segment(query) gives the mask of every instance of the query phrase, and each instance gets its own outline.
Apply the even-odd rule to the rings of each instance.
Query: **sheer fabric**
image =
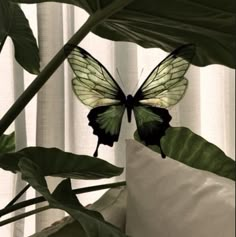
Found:
[[[29,104],[17,119],[6,132],[16,131],[16,146],[18,150],[26,146],[32,146],[57,147],[63,150],[79,154],[92,155],[98,138],[92,134],[92,130],[88,125],[87,116],[89,109],[79,102],[72,92],[71,85],[72,72],[66,61],[54,74]],[[186,76],[189,80],[189,87],[185,96],[181,102],[170,110],[173,118],[171,124],[173,126],[185,126],[218,146],[229,156],[234,158],[235,130],[235,85],[234,70],[220,65],[212,65],[204,68],[191,66]],[[80,44],[104,65],[109,70],[126,94],[135,93],[138,87],[151,71],[167,54],[159,49],[144,49],[132,43],[114,42],[103,39],[90,33]],[[83,10],[66,5],[54,3],[45,3],[36,5],[22,5],[24,11],[38,40],[41,59],[41,68],[43,68],[61,47],[82,24],[88,16]],[[11,41],[8,39],[0,56],[0,118],[4,114],[26,87],[30,84],[34,77],[23,70],[14,60],[14,51]],[[62,211],[50,210],[13,223],[0,228],[0,236],[9,237],[19,237],[28,236],[36,231],[39,231],[65,215]],[[113,147],[101,146],[99,157],[119,166],[124,166],[125,162],[124,146],[126,138],[131,138],[135,128],[134,118],[131,124],[127,123],[126,114],[123,119],[119,142]],[[0,204],[2,209],[26,184],[16,175],[0,170]],[[80,201],[85,205],[96,200],[104,191],[80,195]],[[97,181],[74,181],[73,186],[80,187],[113,181],[110,179]],[[60,180],[55,178],[48,178],[49,187],[51,191]],[[23,198],[33,197],[36,193],[30,189]],[[120,177],[112,179],[114,180],[124,180],[124,174]],[[20,210],[17,214],[24,212],[24,210]]]

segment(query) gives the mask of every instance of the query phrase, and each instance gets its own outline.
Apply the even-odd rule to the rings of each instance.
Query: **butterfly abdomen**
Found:
[[[132,112],[134,105],[134,99],[132,95],[128,95],[126,99],[125,105],[127,109],[127,114],[129,124],[131,122]]]

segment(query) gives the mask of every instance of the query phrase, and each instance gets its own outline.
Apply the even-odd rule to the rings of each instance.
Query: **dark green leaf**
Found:
[[[101,23],[93,29],[94,33],[104,38],[117,41],[127,41],[136,43],[146,48],[161,48],[167,52],[171,52],[180,45],[188,43],[192,43],[197,45],[196,55],[192,63],[199,66],[203,66],[211,64],[222,64],[234,68],[236,64],[235,57],[235,36],[234,32],[235,26],[235,21],[234,0],[212,0],[208,1],[202,0],[193,0],[189,1],[183,0],[145,0],[135,0],[125,8]],[[91,15],[98,10],[97,1],[91,0],[56,0],[54,1],[67,3],[82,7]],[[29,3],[46,2],[51,0],[19,0],[19,2]],[[109,0],[101,0],[101,7],[103,7],[112,1]]]
[[[8,2],[8,0],[1,0],[0,3],[0,53],[2,48],[7,36],[8,27],[9,23],[10,9]]]
[[[70,214],[73,218],[79,222],[83,229],[82,234],[78,236],[85,237],[104,237],[108,236],[113,237],[126,237],[120,230],[108,223],[104,221],[100,213],[86,209],[79,202],[74,194],[72,193],[70,181],[69,180],[65,180],[60,183],[52,195],[48,190],[46,181],[39,166],[30,160],[25,158],[24,158],[18,163],[22,173],[22,178],[26,181],[39,192],[42,194],[49,203],[52,208],[58,208],[63,210]]]
[[[78,155],[62,151],[62,150],[55,148],[29,147],[14,153],[10,153],[0,154],[0,167],[4,169],[9,170],[14,172],[19,171],[18,163],[22,158],[26,158],[32,161],[39,166],[42,171],[44,176],[53,176],[66,178],[83,179],[95,179],[108,178],[119,175],[123,172],[123,169],[115,166],[101,159],[88,156],[84,155]]]
[[[20,7],[16,4],[11,2],[8,3],[8,0],[4,0],[0,2],[0,37],[1,47],[2,47],[7,36],[11,37],[14,45],[15,51],[15,57],[18,63],[25,69],[29,72],[35,74],[39,74],[39,52],[36,41],[34,37],[28,21]]]
[[[4,135],[0,136],[0,154],[2,153],[11,152],[15,151],[15,136],[14,132],[8,135]]]
[[[194,168],[209,171],[221,176],[235,180],[235,161],[225,155],[223,151],[216,146],[214,144],[210,143],[200,136],[195,134],[187,128],[183,127],[171,127],[166,130],[166,134],[162,137],[161,142],[161,146],[164,152],[167,156],[171,158],[179,161]],[[159,147],[154,145],[155,146],[147,146],[156,152],[160,153]],[[136,131],[135,136],[136,140],[140,141],[140,140]]]

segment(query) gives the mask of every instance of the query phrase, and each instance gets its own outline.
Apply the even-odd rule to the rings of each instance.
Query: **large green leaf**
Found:
[[[0,48],[2,48],[4,43],[7,36],[11,37],[14,45],[15,51],[15,57],[18,63],[25,69],[29,72],[35,74],[39,74],[39,52],[36,41],[35,37],[34,37],[28,21],[18,4],[10,2],[7,0],[1,0],[0,3]]]
[[[19,171],[19,163],[21,159],[26,158],[32,161],[39,166],[42,171],[44,176],[53,176],[66,178],[83,179],[95,179],[108,178],[119,175],[123,172],[123,168],[117,167],[101,159],[96,158],[84,155],[77,155],[72,153],[66,152],[56,148],[29,147],[14,153],[8,153],[0,154],[0,167],[6,170],[14,172]]]
[[[8,0],[4,0],[0,1],[0,53],[2,48],[7,36],[7,32],[9,23],[10,9],[9,5]]]
[[[15,151],[15,134],[14,132],[8,135],[4,135],[0,136],[0,154],[2,153],[11,152]]]
[[[39,166],[30,160],[25,158],[22,158],[19,164],[22,174],[22,178],[26,181],[39,192],[42,194],[49,203],[52,208],[58,208],[63,210],[70,214],[73,218],[79,222],[82,228],[80,233],[78,233],[78,236],[85,237],[125,237],[126,235],[122,233],[119,229],[104,221],[104,220],[100,213],[86,209],[79,202],[74,194],[72,193],[70,181],[69,180],[65,180],[61,182],[53,193],[52,195],[48,189],[46,181]]]
[[[158,47],[168,52],[172,51],[179,46],[186,43],[193,43],[197,45],[196,55],[192,63],[199,66],[203,66],[211,64],[222,64],[234,68],[236,64],[235,57],[235,36],[234,32],[235,24],[235,9],[233,8],[234,0],[207,0],[158,0],[135,0],[125,8],[96,26],[93,30],[94,33],[104,38],[117,41],[127,41],[134,42],[144,47],[151,48]],[[99,8],[96,3],[100,2],[100,8],[112,2],[109,0],[103,0],[99,1],[89,0],[54,0],[57,2],[62,2],[76,5],[83,8],[92,16]],[[20,2],[31,3],[48,2],[52,0],[16,0]]]
[[[171,158],[179,161],[191,167],[212,172],[218,175],[235,180],[236,173],[235,168],[235,161],[225,155],[223,151],[213,144],[207,141],[200,136],[193,133],[190,129],[183,127],[171,127],[166,130],[166,134],[162,137],[161,142],[161,146],[164,152],[167,156]],[[147,146],[160,154],[160,150],[158,146]],[[140,141],[137,131],[134,136],[136,140]]]

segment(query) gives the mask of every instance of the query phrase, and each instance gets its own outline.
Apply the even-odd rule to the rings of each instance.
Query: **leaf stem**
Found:
[[[5,208],[6,208],[13,205],[29,188],[30,186],[30,184],[27,184],[13,199],[7,204]]]
[[[0,211],[0,217],[4,215],[8,214],[21,208],[42,202],[46,201],[44,197],[42,196],[39,197],[31,199],[21,202],[9,207],[7,207]],[[113,188],[127,185],[125,181],[120,181],[122,182],[111,183],[100,185],[93,186],[82,188],[72,190],[74,194],[80,194],[88,192],[96,191],[104,189]],[[45,207],[38,208],[34,210],[21,214],[11,218],[5,220],[0,222],[0,226],[2,226],[18,220],[25,217],[29,216],[48,209],[50,208],[49,206],[45,206]]]
[[[16,216],[12,217],[0,222],[0,226],[2,226],[8,224],[9,224],[16,221],[29,216],[43,211],[50,209],[50,206],[48,205],[46,206],[32,210],[33,211],[29,211]]]
[[[45,67],[41,72],[34,80],[30,85],[22,94],[2,118],[0,121],[0,137],[9,126],[16,118],[29,102],[46,82],[67,57],[70,52],[65,53],[63,46],[59,51]],[[82,27],[75,33],[67,43],[75,46],[81,42],[84,38],[95,26],[123,8],[134,0],[114,0],[112,3],[102,9],[99,10],[89,17]]]

